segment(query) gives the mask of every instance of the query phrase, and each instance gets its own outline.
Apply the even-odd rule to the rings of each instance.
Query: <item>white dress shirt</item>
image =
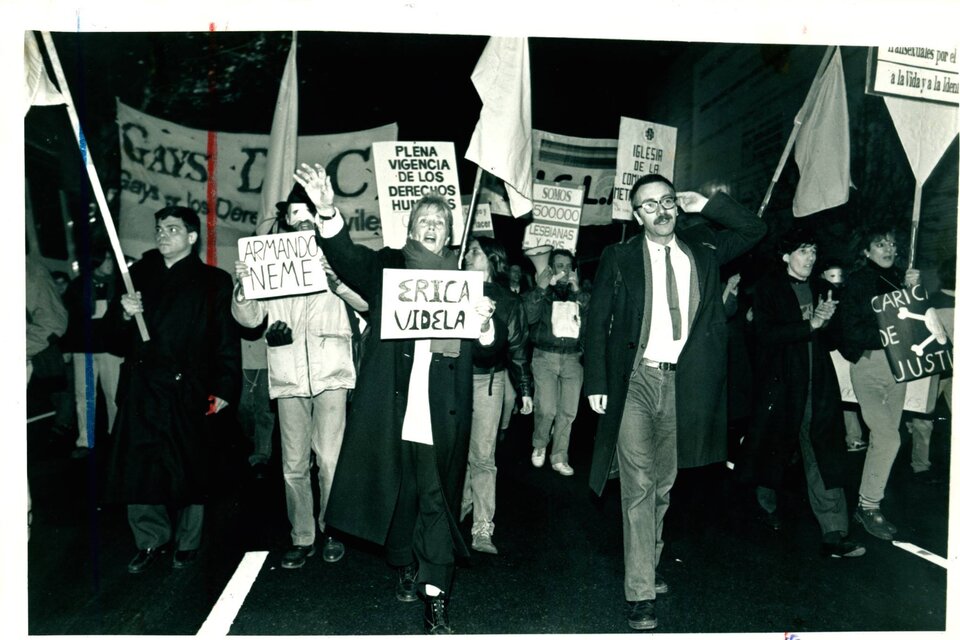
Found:
[[[673,330],[667,297],[665,258],[664,246],[645,238],[650,258],[652,293],[650,327],[647,346],[642,357],[659,362],[676,363],[688,336],[690,280],[690,262],[688,257],[679,247],[674,236],[666,246],[670,246],[670,258],[676,281],[681,318],[681,334],[679,340],[673,340]]]

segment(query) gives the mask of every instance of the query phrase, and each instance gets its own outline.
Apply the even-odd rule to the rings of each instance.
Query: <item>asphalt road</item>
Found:
[[[126,564],[136,551],[121,507],[100,505],[97,499],[109,440],[104,433],[94,455],[80,461],[69,458],[70,441],[52,437],[50,419],[28,424],[28,466],[34,513],[28,552],[28,626],[30,635],[125,634],[195,634],[209,615],[246,551],[271,551],[229,629],[232,635],[420,634],[421,605],[399,603],[393,596],[394,577],[379,547],[348,538],[346,556],[336,564],[324,563],[317,554],[300,571],[279,568],[280,554],[289,540],[278,459],[272,461],[267,477],[258,481],[245,470],[245,444],[231,421],[224,417],[218,488],[208,510],[199,562],[185,570],[173,570],[166,556],[140,575],[127,574]],[[751,495],[722,464],[680,473],[666,520],[661,571],[672,590],[657,600],[658,633],[943,631],[946,623],[946,570],[927,560],[869,535],[853,523],[850,532],[868,548],[865,557],[833,560],[819,556],[819,530],[807,504],[801,470],[795,466],[783,501],[785,526],[776,533],[755,520]],[[477,554],[457,569],[449,617],[457,634],[568,633],[626,633],[623,593],[622,540],[617,482],[598,500],[586,486],[595,425],[584,404],[571,441],[572,478],[529,465],[531,419],[517,416],[498,447],[497,556]],[[904,442],[893,471],[883,512],[901,529],[898,538],[946,558],[948,486],[915,483],[909,465],[909,437],[904,429]],[[949,470],[949,420],[936,422],[932,452],[933,464]],[[864,453],[849,454],[848,499],[854,500]]]

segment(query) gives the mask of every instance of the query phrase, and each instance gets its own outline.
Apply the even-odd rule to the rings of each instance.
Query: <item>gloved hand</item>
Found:
[[[292,333],[289,327],[283,321],[276,321],[268,327],[265,333],[265,338],[268,346],[274,347],[292,344]]]

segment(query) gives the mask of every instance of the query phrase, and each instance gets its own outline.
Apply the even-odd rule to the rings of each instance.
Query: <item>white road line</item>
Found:
[[[917,556],[927,560],[947,570],[947,560],[911,543],[894,540],[892,544],[897,547],[901,548]]]
[[[196,635],[209,635],[221,637],[227,635],[236,616],[268,555],[268,551],[247,552],[202,626]]]

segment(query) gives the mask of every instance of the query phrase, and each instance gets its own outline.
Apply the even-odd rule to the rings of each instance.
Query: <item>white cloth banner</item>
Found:
[[[925,102],[904,98],[885,96],[884,100],[903,146],[918,184],[923,185],[958,132],[958,108],[954,106]]]
[[[121,183],[119,236],[126,255],[137,258],[146,250],[154,248],[154,213],[164,206],[177,205],[192,207],[200,215],[202,241],[206,243],[208,192],[212,192],[216,221],[217,264],[230,265],[236,260],[238,238],[253,235],[259,217],[260,195],[266,172],[269,136],[264,134],[209,132],[217,138],[213,180],[209,176],[208,132],[183,126],[141,112],[117,101],[117,121],[120,135]],[[332,180],[337,204],[355,241],[377,248],[382,247],[377,191],[371,148],[372,142],[396,140],[398,127],[395,123],[363,131],[335,134],[298,137],[299,157],[303,162],[324,164]]]

